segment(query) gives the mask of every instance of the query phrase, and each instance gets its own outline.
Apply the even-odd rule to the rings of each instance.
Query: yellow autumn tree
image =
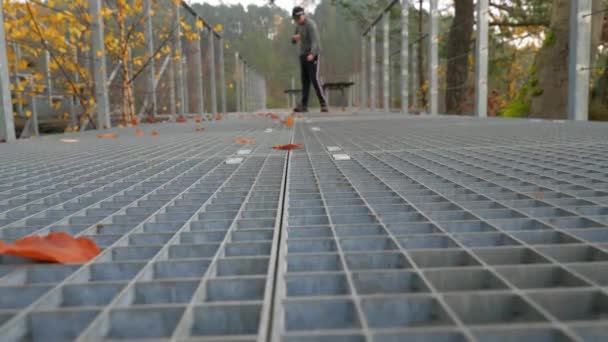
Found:
[[[43,2],[36,0],[4,0],[3,5],[9,64],[13,81],[11,85],[14,103],[19,106],[25,105],[28,97],[49,94],[52,86],[53,94],[74,98],[79,106],[78,116],[81,129],[84,121],[94,125],[91,115],[95,109],[93,77],[91,71],[92,62],[91,49],[91,26],[92,20],[88,7],[88,0],[47,0]],[[174,9],[182,2],[177,0],[153,1],[151,11],[155,41],[153,55],[147,51],[145,39],[145,15],[142,0],[111,0],[102,2],[101,14],[104,22],[104,43],[108,64],[118,71],[120,82],[118,94],[121,98],[119,115],[126,125],[132,123],[136,117],[135,101],[133,87],[136,79],[144,76],[144,72],[152,59],[158,60],[172,53],[171,44],[177,37],[177,26],[181,25],[183,38],[198,39],[197,29],[186,24],[183,14],[179,23],[175,21]],[[66,113],[57,113],[65,119]]]

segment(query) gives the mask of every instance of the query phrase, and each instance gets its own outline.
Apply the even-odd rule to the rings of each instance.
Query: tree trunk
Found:
[[[454,0],[455,11],[455,15],[450,29],[447,50],[447,87],[445,95],[446,111],[449,114],[461,114],[463,110],[463,105],[466,89],[465,85],[467,81],[469,72],[469,56],[474,23],[474,7],[473,0]]]
[[[567,118],[567,105],[569,38],[569,14],[570,0],[553,0],[551,23],[543,46],[536,57],[535,69],[537,82],[531,83],[534,88],[531,99],[530,114],[533,117],[559,119],[563,119]]]

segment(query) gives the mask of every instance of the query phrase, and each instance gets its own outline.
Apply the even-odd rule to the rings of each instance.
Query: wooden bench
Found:
[[[339,90],[343,99],[346,95],[346,90],[351,89],[349,88],[356,84],[353,82],[329,82],[322,85],[327,98],[328,104],[330,106],[330,91],[334,91]],[[343,107],[347,106],[348,108],[352,107],[352,102],[353,100],[352,95],[349,91],[347,98],[347,104],[344,104],[341,106]]]
[[[346,91],[356,84],[353,82],[330,82],[323,84],[323,89],[326,96],[328,103],[328,107],[330,104],[330,91],[340,91],[342,98],[346,97]],[[287,100],[288,108],[292,108],[296,106],[296,97],[302,93],[302,89],[285,89],[284,92],[286,94]],[[347,98],[347,104],[342,104],[342,107],[352,107],[353,99],[352,95],[349,91]]]

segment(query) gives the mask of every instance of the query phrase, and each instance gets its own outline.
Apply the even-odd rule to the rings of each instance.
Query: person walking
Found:
[[[320,42],[320,38],[316,23],[311,19],[306,16],[304,8],[297,6],[292,10],[292,17],[297,26],[292,40],[292,44],[300,43],[300,51],[299,56],[301,72],[302,94],[302,98],[300,103],[294,110],[294,112],[307,112],[311,82],[320,103],[322,112],[328,112],[328,106],[322,85],[319,80],[320,58],[321,47]]]

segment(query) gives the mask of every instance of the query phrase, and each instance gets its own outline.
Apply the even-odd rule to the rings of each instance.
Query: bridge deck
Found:
[[[266,118],[240,119],[235,115],[214,123],[143,126],[144,131],[158,130],[159,136],[136,137],[133,129],[121,129],[117,139],[97,139],[94,134],[48,137],[0,146],[0,240],[11,241],[28,235],[62,231],[91,238],[105,249],[99,257],[84,265],[33,264],[13,257],[0,257],[0,336],[2,341],[40,340],[151,339],[162,341],[267,341],[475,341],[600,341],[608,339],[608,124],[549,122],[449,117],[427,118],[366,113],[310,114],[290,129]],[[272,150],[273,144],[302,143],[305,148],[289,152]],[[234,138],[256,139],[252,144],[235,144]],[[205,132],[194,130],[204,124]]]

